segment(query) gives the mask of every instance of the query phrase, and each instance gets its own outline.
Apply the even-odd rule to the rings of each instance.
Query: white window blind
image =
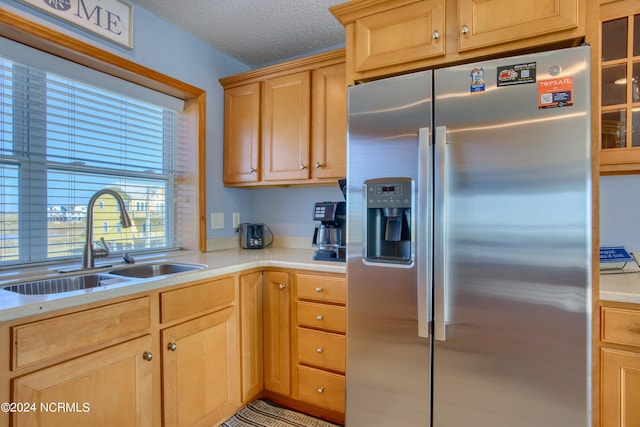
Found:
[[[162,250],[174,247],[174,219],[173,204],[176,176],[174,157],[177,119],[182,108],[182,101],[97,72],[0,38],[0,266],[48,261],[81,256],[85,238],[87,203],[93,194],[100,189],[109,188],[121,194],[133,223],[131,228],[122,228],[116,201],[109,195],[102,196],[94,206],[93,235],[95,240],[104,239],[113,252],[144,250]]]

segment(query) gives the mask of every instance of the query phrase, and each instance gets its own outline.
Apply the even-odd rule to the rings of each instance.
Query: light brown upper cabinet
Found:
[[[312,175],[319,179],[329,179],[333,182],[338,178],[346,177],[346,145],[347,123],[347,103],[346,66],[344,62],[319,68],[312,72],[312,91],[313,95],[312,104]]]
[[[260,186],[335,183],[336,179],[346,177],[346,74],[344,49],[332,51],[219,79],[225,90],[224,170],[224,185],[229,186]]]
[[[635,0],[623,0],[621,1],[608,1],[601,5],[600,14],[601,36],[600,89],[601,149],[600,154],[601,174],[640,173],[640,4]]]
[[[428,0],[353,0],[329,9],[346,28],[347,70],[347,82],[366,81],[385,76],[483,57],[501,55],[542,46],[567,46],[577,44],[585,34],[585,0]]]
[[[304,180],[309,178],[310,118],[311,103],[310,76],[309,71],[306,71],[266,80],[263,84],[262,122],[263,172],[263,181],[294,180]]]
[[[361,73],[385,67],[391,65],[397,65],[411,62],[425,58],[440,56],[445,54],[444,33],[445,25],[444,0],[424,0],[403,5],[377,13],[367,15],[355,20],[353,25],[355,50],[354,51],[355,72]]]
[[[260,111],[260,94],[261,86],[259,82],[240,86],[225,90],[224,99],[225,110],[224,123],[224,182],[229,184],[250,183],[259,181],[261,177],[259,173]]]

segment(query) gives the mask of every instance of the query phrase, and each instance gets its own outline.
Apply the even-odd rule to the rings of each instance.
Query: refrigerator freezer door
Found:
[[[443,273],[435,275],[434,316],[436,334],[434,344],[433,426],[440,427],[566,427],[591,426],[591,361],[590,357],[591,317],[591,188],[589,48],[583,47],[442,69],[435,72],[435,126],[445,139],[443,184],[444,203],[436,208],[436,239],[435,257],[442,256]]]
[[[349,87],[347,230],[347,313],[346,425],[354,427],[427,427],[430,421],[431,350],[426,325],[419,326],[419,318],[428,318],[426,257],[430,216],[427,207],[426,183],[421,181],[432,170],[429,166],[432,72],[422,72]],[[402,218],[402,222],[410,222],[412,262],[401,264],[364,261],[366,203],[363,191],[365,183],[372,189],[377,178],[391,178],[388,185],[379,184],[380,193],[405,193],[404,186],[394,186],[402,182],[408,182],[412,198],[410,219]],[[390,240],[388,235],[385,247],[392,246],[397,236]],[[382,227],[386,224],[380,219],[377,225]],[[418,295],[425,299],[418,302]]]

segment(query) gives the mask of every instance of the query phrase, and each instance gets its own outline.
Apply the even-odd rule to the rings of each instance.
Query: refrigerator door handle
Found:
[[[417,198],[415,205],[418,211],[414,217],[420,222],[417,228],[417,284],[418,334],[419,337],[429,338],[430,307],[429,294],[432,287],[433,268],[432,237],[432,199],[431,195],[433,191],[432,156],[431,131],[429,127],[419,128],[418,137],[419,148],[418,167],[418,182],[417,187],[422,190],[416,192]],[[422,189],[422,183],[427,187]]]
[[[446,233],[446,207],[445,203],[446,183],[446,156],[447,130],[446,126],[437,126],[435,132],[434,179],[434,250],[433,264],[434,298],[434,339],[441,341],[446,341],[447,301],[446,269],[446,241],[445,237]]]

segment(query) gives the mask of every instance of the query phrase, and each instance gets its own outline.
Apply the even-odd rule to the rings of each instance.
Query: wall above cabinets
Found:
[[[336,179],[346,177],[346,108],[345,49],[340,49],[219,79],[225,90],[224,148],[224,186],[244,187],[336,183]]]

